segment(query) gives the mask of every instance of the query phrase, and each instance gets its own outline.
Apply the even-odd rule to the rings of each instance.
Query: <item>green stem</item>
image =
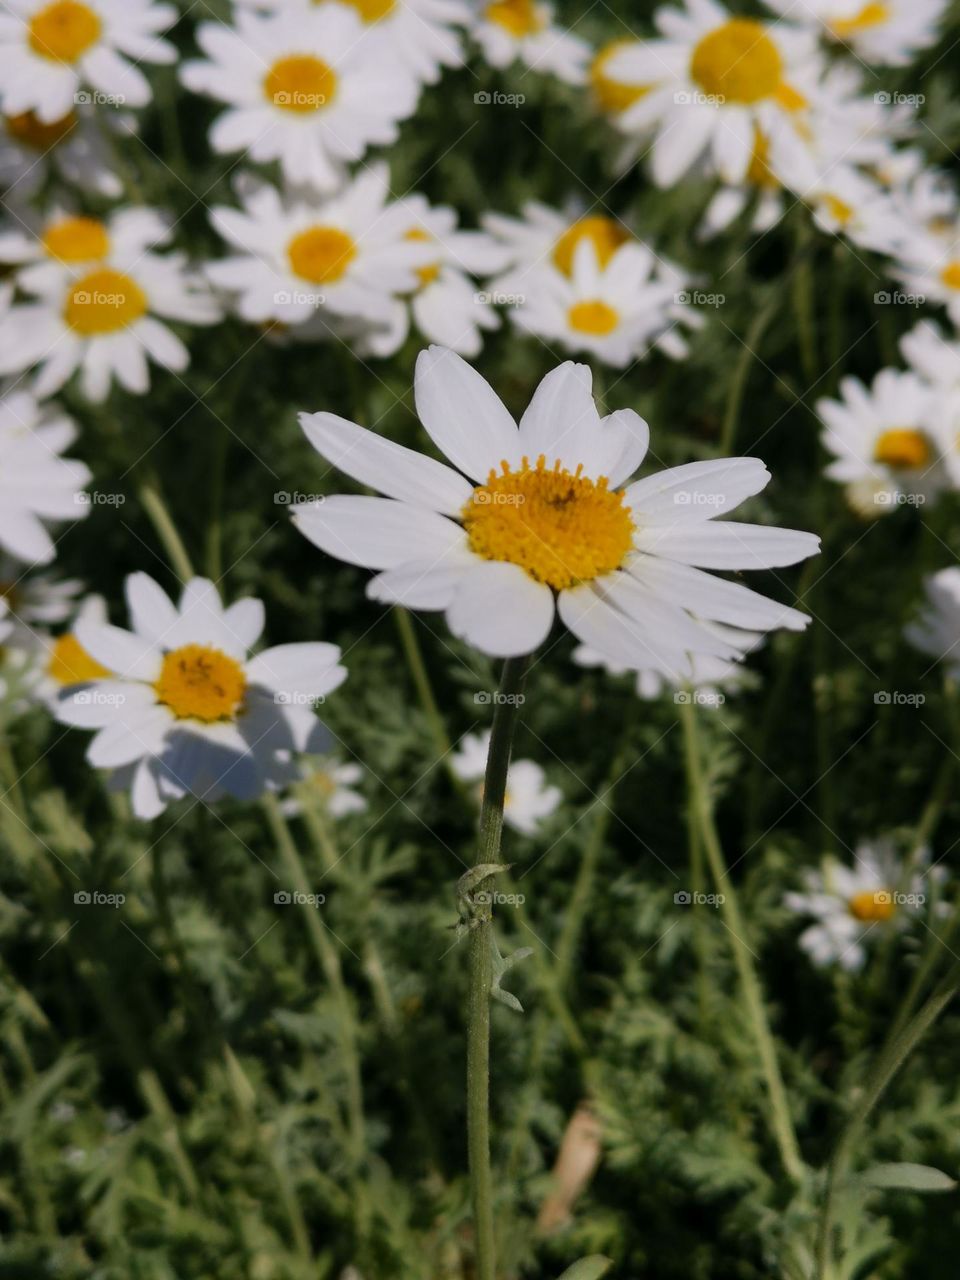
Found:
[[[688,782],[702,842],[716,887],[722,898],[721,907],[730,936],[734,957],[768,1092],[773,1130],[784,1168],[791,1180],[800,1181],[805,1171],[789,1109],[787,1098],[766,1013],[761,987],[753,962],[752,954],[744,939],[744,927],[736,894],[726,868],[703,772],[699,747],[695,703],[691,700],[680,704]]]
[[[756,350],[767,328],[782,307],[782,300],[779,290],[775,290],[767,304],[757,315],[749,330],[735,370],[728,395],[719,445],[719,457],[727,457],[732,453],[744,394],[750,369],[757,357]]]
[[[439,758],[447,756],[451,748],[443,719],[434,696],[428,673],[410,613],[402,607],[395,607],[393,613],[407,664],[423,711],[428,723]]]
[[[165,550],[172,569],[184,583],[190,580],[194,575],[190,559],[165,503],[158,490],[150,483],[142,482],[139,491],[142,504]]]
[[[490,994],[492,982],[493,937],[492,908],[487,904],[480,906],[470,929],[467,1070],[467,1120],[469,1161],[476,1244],[476,1280],[496,1280],[492,1182],[489,1131]],[[523,687],[530,660],[529,656],[505,660],[494,717],[486,767],[476,865],[499,863],[500,856],[506,780]],[[475,887],[475,891],[491,886],[489,880]]]

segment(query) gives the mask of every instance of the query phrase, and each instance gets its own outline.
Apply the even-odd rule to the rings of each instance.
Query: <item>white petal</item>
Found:
[[[141,637],[153,643],[163,640],[166,632],[173,627],[177,619],[177,612],[170,598],[156,582],[143,571],[128,576],[125,585],[125,591],[131,623],[134,631]]]
[[[563,622],[580,641],[613,663],[633,669],[653,668],[666,674],[673,680],[682,680],[689,672],[689,665],[682,651],[666,649],[651,628],[615,609],[588,585],[583,585],[561,592],[558,599],[558,611]]]
[[[451,631],[480,650],[497,657],[511,657],[533,652],[549,633],[554,617],[553,594],[547,586],[537,582],[516,565],[492,561],[479,563],[464,572],[455,597],[446,614]]]
[[[246,672],[250,680],[276,692],[299,694],[309,698],[322,696],[334,690],[347,677],[347,669],[339,664],[341,653],[339,646],[327,643],[305,642],[275,646],[262,652],[247,663]]]
[[[361,496],[335,495],[316,503],[306,503],[295,506],[291,511],[295,524],[308,539],[327,553],[346,562],[377,569],[393,568],[409,561],[421,561],[437,564],[466,545],[466,535],[461,527],[444,516],[409,504],[388,499]]]
[[[626,565],[628,572],[647,584],[662,598],[691,611],[699,617],[743,628],[765,631],[783,627],[802,631],[810,621],[809,616],[760,594],[741,584],[719,578],[688,565],[641,554]]]
[[[225,610],[223,616],[224,627],[234,636],[237,646],[245,652],[254,646],[262,634],[265,623],[265,611],[262,601],[252,597],[239,600]]]
[[[147,755],[152,755],[162,750],[164,740],[173,723],[173,719],[167,707],[157,706],[145,710],[129,719],[121,719],[101,729],[91,741],[87,751],[87,760],[92,766],[111,768],[131,763]]]
[[[142,637],[115,626],[84,619],[76,624],[76,637],[87,652],[110,671],[120,676],[150,682],[159,677],[161,666],[161,657],[157,648]]]
[[[415,378],[415,396],[417,412],[424,427],[442,453],[459,469],[476,481],[485,482],[491,469],[497,469],[504,459],[513,464],[519,461],[518,429],[504,405],[485,379],[460,357],[448,349],[432,346],[418,356]]]
[[[713,521],[673,526],[653,526],[639,531],[635,538],[635,547],[655,555],[710,569],[760,569],[790,565],[817,553],[819,549],[819,537],[806,532],[725,521]]]
[[[771,475],[762,461],[754,458],[729,458],[691,463],[671,468],[642,479],[629,486],[625,492],[626,502],[642,522],[673,523],[705,520],[728,513],[747,498],[761,491],[769,481]]]
[[[573,471],[581,462],[588,474],[595,478],[599,473],[595,465],[599,458],[600,418],[592,394],[592,373],[587,365],[567,361],[551,371],[541,380],[521,420],[519,429],[521,452],[529,457],[532,465],[542,453],[549,469],[559,458]]]

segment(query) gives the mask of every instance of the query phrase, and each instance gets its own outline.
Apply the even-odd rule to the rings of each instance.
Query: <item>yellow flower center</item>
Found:
[[[288,244],[288,256],[293,272],[301,278],[315,284],[330,283],[340,279],[345,273],[356,254],[356,244],[350,235],[336,227],[328,226],[314,226],[296,235]]]
[[[854,17],[836,19],[829,24],[830,29],[836,37],[842,39],[846,37],[882,24],[889,20],[890,10],[888,5],[877,0],[869,0]]]
[[[319,110],[332,101],[337,90],[338,78],[336,72],[323,60],[312,55],[291,55],[278,59],[266,74],[263,83],[265,98],[274,105],[288,111],[303,114]]]
[[[534,0],[494,0],[484,11],[485,18],[503,28],[510,35],[518,39],[535,34],[541,29],[544,23]]]
[[[100,18],[92,8],[78,0],[55,0],[35,13],[29,24],[28,44],[34,52],[48,59],[64,63],[73,63],[83,55],[100,37],[102,26]]]
[[[960,290],[960,260],[953,260],[945,267],[941,273],[941,280],[944,285],[951,289]]]
[[[624,111],[647,94],[652,86],[641,84],[627,84],[610,78],[607,74],[606,68],[613,56],[622,49],[636,43],[630,39],[621,39],[610,42],[597,52],[591,64],[590,71],[590,82],[596,102],[603,111],[614,115]]]
[[[883,432],[876,442],[874,460],[895,469],[911,470],[920,468],[928,462],[931,456],[930,442],[924,432],[913,428],[892,428]]]
[[[553,250],[553,260],[558,269],[567,275],[571,274],[576,250],[582,240],[587,239],[593,243],[600,268],[605,267],[618,249],[632,237],[622,224],[611,218],[601,215],[589,215],[573,223],[557,240]]]
[[[853,895],[848,902],[848,910],[853,917],[862,922],[881,922],[889,920],[895,912],[895,905],[892,892],[884,890],[866,890]]]
[[[50,257],[66,263],[78,263],[105,258],[109,251],[110,245],[108,232],[104,223],[94,218],[80,216],[64,218],[48,227],[42,238],[43,247]]]
[[[5,117],[5,125],[8,135],[15,140],[38,151],[45,152],[60,142],[73,128],[77,122],[77,117],[72,111],[60,119],[49,123],[40,122],[32,110],[20,114]]]
[[[582,475],[582,465],[573,473],[562,467],[558,459],[550,470],[542,454],[533,469],[525,457],[519,470],[513,472],[506,461],[501,461],[501,474],[492,469],[486,484],[477,487],[461,513],[472,551],[485,559],[516,564],[536,580],[559,590],[618,569],[631,548],[634,525],[622,492],[610,492],[606,476],[594,481]]]
[[[567,319],[570,327],[579,332],[595,336],[607,336],[616,329],[620,318],[616,309],[600,299],[579,301],[569,308]]]
[[[109,677],[112,673],[88,653],[73,633],[67,633],[58,637],[53,644],[46,670],[48,676],[60,685],[65,686]]]
[[[775,97],[778,105],[788,112],[794,113],[806,109],[809,105],[808,101],[803,94],[785,82],[781,82],[776,88]]]
[[[744,18],[733,18],[706,34],[695,47],[691,58],[690,73],[694,81],[709,95],[730,103],[749,104],[774,95],[781,81],[782,62],[778,49],[759,22]]]
[[[438,278],[440,271],[440,263],[429,263],[416,269],[416,273],[420,282],[420,287],[423,288],[434,282]],[[415,227],[406,232],[405,239],[415,241],[427,241],[432,240],[432,236],[422,228]]]
[[[754,146],[746,176],[748,181],[758,187],[769,189],[778,189],[781,184],[769,166],[770,143],[767,136],[760,128],[754,127]]]
[[[853,219],[855,211],[851,205],[837,197],[827,193],[822,198],[822,202],[829,215],[844,227]]]
[[[373,24],[381,20],[393,12],[396,7],[396,0],[341,0],[356,11],[364,23]]]
[[[311,773],[307,781],[308,786],[325,801],[331,799],[338,790],[338,783],[331,773],[321,768]]]
[[[148,308],[147,297],[140,287],[130,276],[109,268],[101,268],[84,276],[73,284],[67,296],[64,312],[65,321],[75,332],[85,337],[109,334],[128,327],[145,314]]]
[[[178,719],[196,719],[207,723],[234,718],[243,701],[247,683],[243,669],[235,659],[212,647],[198,644],[188,644],[165,654],[161,674],[153,686],[159,702],[169,707]]]

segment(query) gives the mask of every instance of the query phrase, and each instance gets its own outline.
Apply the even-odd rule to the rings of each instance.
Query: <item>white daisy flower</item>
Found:
[[[954,325],[960,324],[960,217],[930,223],[925,227],[908,224],[903,242],[900,247],[895,275],[904,285],[908,292],[918,296],[922,302],[943,304]]]
[[[54,405],[41,406],[27,391],[9,391],[0,397],[0,549],[26,564],[48,564],[56,557],[56,547],[48,528],[51,523],[81,519],[90,513],[83,492],[92,475],[83,463],[61,456],[77,436],[74,420]]]
[[[359,316],[372,322],[389,323],[392,313],[392,295],[414,291],[421,282],[417,272],[431,267],[435,252],[423,239],[411,237],[411,218],[399,203],[389,201],[389,171],[385,163],[366,167],[340,194],[325,200],[303,196],[286,202],[275,188],[265,183],[247,192],[242,211],[220,206],[212,210],[211,221],[218,232],[239,254],[207,265],[207,276],[217,287],[237,294],[237,311],[242,318],[258,325],[274,319],[295,326],[309,319],[318,309],[340,316]]]
[[[657,700],[669,692],[677,700],[693,700],[700,704],[718,706],[725,702],[726,694],[739,692],[750,681],[750,673],[743,663],[743,658],[762,644],[763,637],[754,633],[706,622],[707,629],[728,642],[738,651],[734,659],[699,653],[690,655],[690,674],[681,682],[670,680],[657,668],[641,669],[635,672],[635,685],[637,696],[646,701]],[[626,674],[628,668],[609,661],[585,644],[574,649],[573,659],[577,664],[586,667],[601,666],[615,676]]]
[[[631,37],[615,39],[605,44],[595,52],[590,63],[588,79],[592,97],[596,107],[616,124],[623,114],[650,91],[651,86],[649,82],[630,83],[611,78],[607,73],[610,62],[617,53],[640,43]]]
[[[943,431],[937,421],[937,401],[929,386],[913,373],[886,368],[877,375],[869,389],[855,377],[845,377],[840,384],[841,399],[822,398],[816,402],[817,413],[825,425],[823,444],[834,457],[824,474],[847,486],[848,498],[861,515],[884,515],[903,503],[921,504],[952,485],[949,471],[944,465]]]
[[[960,342],[946,336],[940,326],[928,320],[923,320],[900,339],[900,350],[910,366],[916,374],[940,393],[960,392]]]
[[[862,61],[891,66],[906,65],[922,50],[936,43],[940,35],[940,23],[947,6],[946,0],[766,0],[770,7],[794,22],[805,22],[829,40],[846,46]]]
[[[910,643],[922,652],[946,664],[948,675],[954,679],[960,678],[960,567],[949,567],[924,578],[924,589],[927,597],[923,611],[917,620],[906,627],[905,634]]]
[[[52,395],[79,370],[83,392],[92,402],[105,400],[114,377],[129,393],[144,394],[149,388],[148,360],[178,373],[189,365],[188,349],[162,320],[204,325],[216,322],[221,314],[204,282],[189,268],[184,254],[159,255],[113,241],[108,259],[80,264],[68,271],[55,261],[36,265],[19,282],[32,299],[13,306],[0,322],[0,374],[19,373],[39,365],[33,387],[38,396]]]
[[[41,122],[32,110],[13,115],[0,115],[0,188],[20,202],[31,200],[49,179],[55,178],[71,186],[115,200],[123,194],[123,183],[113,169],[113,158],[103,131],[127,134],[135,132],[133,116],[122,113],[97,114],[92,106],[79,106],[60,119],[47,123]]]
[[[587,41],[554,24],[554,5],[537,0],[482,0],[471,30],[489,65],[503,70],[518,60],[541,74],[551,73],[567,83],[579,85],[585,83],[591,50]]]
[[[419,81],[432,85],[439,80],[442,68],[461,66],[464,60],[461,37],[456,28],[469,24],[472,10],[466,0],[299,0],[306,8],[324,3],[341,3],[356,11],[365,27],[382,35],[396,58]],[[242,7],[275,12],[290,11],[292,0],[234,0]]]
[[[224,609],[213,583],[197,577],[185,585],[178,607],[148,575],[139,572],[127,578],[126,591],[132,631],[86,619],[77,623],[75,637],[86,654],[112,674],[61,694],[56,716],[64,723],[96,731],[86,754],[91,766],[119,770],[130,786],[134,812],[141,818],[155,817],[171,801],[189,793],[210,801],[225,793],[240,799],[254,798],[288,772],[281,754],[307,750],[320,725],[311,709],[346,678],[338,646],[325,643],[285,644],[248,656],[264,629],[263,603],[248,597]]]
[[[235,29],[218,23],[201,23],[196,38],[209,60],[185,62],[181,72],[186,87],[230,104],[211,129],[210,144],[217,153],[245,151],[253,163],[279,161],[288,183],[330,191],[341,183],[345,165],[360,160],[369,146],[394,143],[398,134],[397,123],[415,111],[419,85],[392,49],[388,36],[366,28],[355,10],[339,3],[305,7],[298,4],[275,14],[236,13]]]
[[[800,945],[818,967],[836,965],[850,973],[864,968],[869,946],[876,944],[892,929],[901,930],[926,902],[925,887],[928,879],[943,880],[943,869],[926,872],[930,851],[924,850],[918,859],[919,867],[905,889],[903,883],[903,869],[896,858],[891,840],[858,843],[853,866],[845,866],[834,858],[827,858],[821,871],[808,870],[804,877],[806,892],[785,894],[784,903],[792,911],[816,919],[800,936]]]
[[[309,440],[327,461],[386,497],[338,495],[294,507],[292,515],[301,532],[329,555],[378,570],[367,593],[380,602],[444,611],[454,634],[493,656],[529,654],[546,638],[557,614],[578,639],[624,665],[687,674],[687,651],[733,656],[730,648],[690,615],[756,630],[785,626],[801,630],[809,620],[798,612],[700,570],[775,567],[814,555],[820,542],[813,534],[715,520],[766,486],[770,474],[758,459],[729,459],[689,464],[628,484],[647,452],[648,428],[633,410],[620,410],[601,420],[593,401],[590,368],[567,362],[545,376],[518,426],[485,379],[451,351],[432,346],[417,361],[415,397],[421,423],[453,468],[328,413],[304,414],[300,419]]]
[[[504,822],[521,835],[532,837],[536,835],[544,822],[559,807],[564,795],[559,787],[547,783],[545,771],[536,762],[525,759],[511,759],[508,770],[503,810]],[[491,734],[489,730],[482,734],[466,734],[449,760],[455,776],[469,784],[479,784],[476,797],[481,800]]]
[[[0,105],[7,116],[32,111],[43,125],[63,120],[77,104],[90,101],[89,88],[111,105],[145,106],[152,98],[150,85],[138,63],[172,63],[177,59],[174,45],[158,37],[177,19],[175,6],[150,0],[7,0],[0,22]]]
[[[603,75],[633,88],[650,86],[618,119],[618,127],[629,133],[654,134],[650,169],[657,185],[672,186],[708,152],[714,172],[728,184],[740,184],[749,169],[758,129],[775,145],[791,115],[809,105],[792,83],[805,61],[815,56],[815,42],[809,33],[781,22],[767,25],[752,18],[734,17],[714,0],[689,0],[684,8],[661,8],[654,17],[663,38],[628,43],[608,57]]]
[[[587,352],[614,367],[622,367],[647,354],[655,344],[678,358],[686,354],[688,348],[677,330],[681,322],[693,327],[703,319],[687,307],[682,277],[669,278],[651,251],[639,242],[626,243],[616,250],[605,267],[600,266],[594,244],[586,238],[577,246],[570,275],[549,266],[527,276],[527,293],[511,314],[518,326],[574,352]]]
[[[99,264],[136,259],[145,251],[167,243],[171,234],[168,220],[155,210],[140,208],[114,210],[104,219],[78,213],[63,207],[55,207],[41,215],[31,209],[17,210],[15,223],[0,232],[0,263],[16,267],[14,278],[25,292],[42,291],[48,282],[59,283],[65,273],[79,275]]]
[[[36,637],[39,641],[37,656],[39,675],[36,687],[36,695],[45,702],[52,712],[57,710],[59,696],[64,690],[96,680],[111,678],[112,673],[89,654],[77,638],[77,627],[85,624],[106,625],[108,621],[106,606],[102,596],[91,594],[82,599],[69,628],[54,635],[41,633]]]
[[[836,235],[842,234],[862,249],[888,254],[895,252],[906,231],[895,203],[887,191],[847,165],[836,165],[826,172],[807,189],[797,189],[812,210],[815,223],[825,232]]]
[[[362,767],[355,763],[342,764],[328,757],[312,757],[299,763],[299,779],[294,785],[293,793],[281,802],[281,809],[286,817],[295,817],[301,814],[307,805],[316,805],[335,819],[367,811],[368,805],[362,793],[355,789],[365,776]]]

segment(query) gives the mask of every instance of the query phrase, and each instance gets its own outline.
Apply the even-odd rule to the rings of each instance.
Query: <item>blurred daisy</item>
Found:
[[[536,201],[528,201],[523,205],[521,218],[489,212],[481,217],[482,225],[501,247],[504,261],[499,273],[490,283],[491,290],[508,295],[522,295],[526,292],[528,274],[538,272],[543,266],[551,266],[568,276],[572,274],[575,254],[581,242],[587,241],[593,245],[599,267],[606,267],[615,252],[624,244],[635,239],[633,232],[619,219],[600,213],[587,213],[575,206],[561,212]]]
[[[490,65],[502,70],[519,60],[529,68],[542,74],[551,73],[570,84],[585,83],[591,50],[587,42],[555,24],[553,5],[536,0],[483,0],[472,28],[472,34]]]
[[[907,225],[907,234],[900,248],[895,274],[910,293],[918,296],[921,302],[944,305],[952,322],[960,325],[960,218],[944,218],[931,221],[925,226]]]
[[[524,759],[511,759],[508,771],[503,812],[504,822],[519,834],[530,837],[535,836],[545,820],[557,809],[564,797],[560,788],[547,783],[545,771],[533,761]],[[453,773],[464,782],[470,784],[479,783],[477,800],[482,799],[483,784],[491,735],[490,730],[483,734],[466,734],[459,744],[459,749],[450,757]]]
[[[654,18],[663,38],[631,42],[613,53],[605,64],[604,77],[627,86],[651,86],[619,116],[619,127],[629,133],[652,134],[651,171],[657,185],[671,186],[707,153],[714,173],[729,184],[740,184],[749,169],[758,129],[775,145],[784,119],[809,105],[792,84],[792,77],[815,53],[815,42],[809,33],[781,22],[767,25],[752,18],[734,17],[713,0],[690,0],[684,8],[660,8]]]
[[[925,849],[918,859],[919,869],[914,872],[906,889],[903,884],[904,870],[896,858],[890,841],[878,840],[872,843],[862,842],[855,848],[854,865],[847,867],[834,858],[826,859],[821,871],[808,870],[804,876],[805,892],[785,894],[784,903],[789,910],[816,919],[800,936],[800,945],[817,966],[837,965],[846,971],[855,972],[862,968],[867,958],[867,940],[873,945],[892,929],[901,930],[926,902],[925,886],[927,873],[937,880],[943,879],[943,872],[925,873],[930,854]]]
[[[327,200],[300,198],[285,202],[276,189],[266,183],[247,193],[242,212],[222,206],[212,209],[211,220],[216,230],[239,253],[206,267],[208,278],[218,287],[236,293],[238,314],[251,323],[263,323],[272,319],[297,326],[320,309],[341,316],[359,316],[381,324],[391,321],[391,295],[413,292],[423,280],[417,272],[431,269],[437,252],[424,238],[411,236],[411,217],[399,202],[389,202],[389,171],[385,163],[366,167],[341,193]]]
[[[900,350],[914,372],[927,383],[941,393],[960,392],[960,342],[946,336],[940,326],[928,320],[920,322],[900,339]]]
[[[96,264],[135,259],[144,251],[167,242],[171,235],[168,221],[154,210],[142,208],[119,209],[111,213],[104,219],[79,214],[59,206],[41,215],[31,210],[17,210],[15,226],[0,232],[0,262],[17,268],[14,277],[23,290],[43,289],[47,282],[59,282],[65,270],[80,275]]]
[[[806,190],[797,189],[813,212],[814,222],[825,232],[836,235],[842,234],[859,247],[875,252],[893,253],[906,232],[894,202],[886,191],[849,166],[838,165],[833,167]]]
[[[651,251],[637,241],[621,245],[604,268],[600,266],[594,245],[586,239],[577,247],[570,275],[549,267],[527,280],[528,292],[512,314],[518,326],[574,352],[586,352],[617,368],[648,354],[653,345],[661,346],[670,354],[680,357],[687,353],[686,344],[678,331],[681,322],[693,327],[703,320],[686,305],[689,296],[682,288],[683,280],[677,273],[669,280]]]
[[[0,322],[0,373],[19,373],[39,365],[33,387],[39,397],[54,393],[79,371],[83,393],[92,401],[104,401],[115,378],[126,391],[143,395],[149,388],[148,360],[178,373],[190,363],[187,348],[162,319],[204,325],[216,322],[221,314],[204,282],[191,271],[183,254],[159,255],[113,241],[108,260],[79,264],[67,272],[56,262],[41,263],[19,282],[32,299],[13,306]]]
[[[60,119],[43,124],[33,111],[0,116],[0,188],[21,202],[32,199],[50,177],[70,185],[115,200],[123,194],[123,183],[112,168],[113,163],[105,133],[113,132],[127,134],[134,131],[130,114],[112,113],[97,116],[91,106],[78,106]]]
[[[648,428],[634,411],[620,410],[601,419],[592,398],[590,368],[567,362],[544,377],[518,426],[485,379],[451,351],[432,346],[417,361],[415,396],[420,421],[451,467],[326,412],[300,417],[309,440],[327,461],[387,497],[337,495],[294,507],[292,515],[301,532],[329,555],[378,570],[367,593],[380,602],[444,611],[453,633],[494,657],[530,653],[549,635],[556,613],[580,641],[632,669],[651,666],[677,677],[689,673],[688,651],[731,657],[735,652],[690,615],[756,629],[806,626],[806,616],[695,568],[767,568],[796,562],[816,552],[819,540],[811,534],[714,520],[766,486],[770,474],[758,459],[728,459],[681,466],[628,484],[647,451]]]
[[[765,0],[771,8],[794,22],[804,22],[829,39],[850,48],[859,60],[891,66],[907,64],[922,50],[936,43],[940,34],[940,23],[947,6],[945,0]]]
[[[69,628],[55,635],[43,634],[39,636],[38,656],[39,676],[36,688],[36,694],[47,703],[51,710],[56,710],[60,693],[64,690],[96,680],[109,678],[112,673],[89,654],[77,638],[76,632],[77,626],[89,624],[106,625],[108,620],[105,602],[100,595],[88,595],[82,600]]]
[[[633,38],[621,38],[609,42],[596,51],[590,63],[588,80],[594,102],[597,108],[616,122],[620,116],[647,94],[652,86],[649,82],[629,83],[611,78],[607,72],[609,64],[616,54],[641,43]]]
[[[952,485],[949,469],[945,468],[941,426],[936,421],[937,402],[929,386],[913,373],[886,368],[877,375],[870,388],[851,376],[840,381],[841,399],[818,399],[815,409],[825,425],[823,444],[836,459],[827,466],[825,475],[846,485],[850,502],[862,515],[883,515],[902,503],[921,504]]]
[[[132,631],[86,619],[77,622],[74,636],[87,655],[111,674],[62,693],[56,714],[63,723],[96,731],[86,755],[93,767],[123,770],[122,778],[129,782],[134,813],[143,819],[157,816],[171,800],[190,794],[210,801],[225,793],[240,799],[252,799],[273,783],[284,762],[277,754],[306,750],[320,723],[311,708],[346,678],[338,646],[325,643],[285,644],[248,656],[264,628],[262,602],[248,597],[224,609],[213,583],[198,577],[187,583],[177,606],[147,574],[135,573],[126,580],[126,593]]]
[[[355,787],[362,781],[364,774],[362,767],[355,763],[340,764],[328,757],[312,757],[299,763],[299,779],[293,785],[292,792],[281,804],[282,811],[286,817],[296,817],[307,807],[318,807],[335,819],[366,811],[368,807],[366,799]]]
[[[82,492],[92,476],[84,463],[60,456],[76,439],[76,427],[72,419],[54,405],[41,406],[27,391],[9,391],[0,398],[0,549],[25,564],[48,564],[56,557],[56,547],[48,529],[50,523],[79,520],[90,513]]]
[[[954,679],[960,678],[960,568],[949,567],[924,578],[924,589],[927,597],[924,608],[918,619],[906,628],[905,634],[910,643],[922,652],[946,664],[948,674]]]
[[[4,115],[13,116],[32,111],[42,125],[63,121],[78,103],[91,101],[86,86],[111,105],[145,106],[152,98],[150,85],[138,63],[172,63],[177,59],[174,45],[158,37],[177,19],[175,6],[150,0],[7,0],[0,21],[0,100]]]
[[[686,701],[692,699],[698,703],[710,706],[722,705],[728,693],[737,693],[750,681],[750,673],[743,663],[743,658],[762,644],[763,636],[710,622],[706,627],[737,650],[737,656],[732,659],[697,653],[690,655],[690,674],[680,684],[667,678],[656,668],[635,671],[636,693],[642,700],[657,700],[669,692],[677,700]],[[602,666],[613,675],[624,675],[628,668],[610,662],[588,646],[579,645],[573,653],[573,661],[584,667]]]
[[[397,123],[414,112],[418,98],[418,83],[396,56],[388,34],[366,28],[355,9],[337,2],[310,7],[298,4],[268,15],[239,11],[233,28],[217,23],[201,23],[196,38],[209,61],[186,61],[180,73],[189,89],[209,95],[230,105],[211,128],[210,144],[217,153],[245,151],[253,163],[278,161],[288,182],[330,191],[342,181],[345,164],[360,160],[369,146],[394,143],[398,135]]]

